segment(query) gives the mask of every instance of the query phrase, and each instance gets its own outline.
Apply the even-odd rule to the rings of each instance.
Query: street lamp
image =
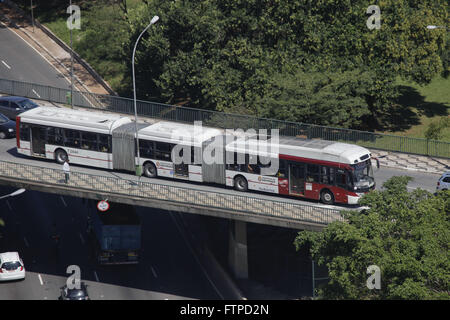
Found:
[[[136,173],[139,177],[142,173],[140,162],[140,155],[139,140],[138,136],[137,115],[136,95],[135,76],[135,71],[134,67],[135,55],[136,48],[139,41],[142,36],[152,24],[156,23],[159,19],[159,17],[158,16],[154,16],[148,26],[142,31],[137,40],[134,47],[132,55],[132,69],[133,85],[134,99],[135,121],[135,129],[136,137],[137,149],[137,153],[138,163],[136,169]]]
[[[448,29],[448,28],[444,26],[428,25],[427,24],[427,29],[431,29],[429,30],[436,29]]]
[[[20,189],[19,189],[15,191],[10,194],[0,197],[0,199],[4,199],[3,198],[16,196],[26,191],[26,190],[22,188]]]

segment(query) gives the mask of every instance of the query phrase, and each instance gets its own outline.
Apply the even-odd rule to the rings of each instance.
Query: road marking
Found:
[[[95,270],[94,272],[94,275],[96,279],[97,282],[99,282],[99,279],[97,274]]]
[[[14,211],[13,210],[8,200],[6,200],[7,205],[10,211]]]
[[[82,244],[84,244],[85,243],[84,239],[81,233],[79,234]]]
[[[43,281],[41,276],[42,275],[38,274],[38,277],[41,285],[43,285]]]
[[[41,97],[33,88],[32,91],[38,98],[42,98]]]
[[[29,244],[26,238],[24,236],[24,242],[27,247],[29,247]]]
[[[11,68],[6,62],[2,60],[2,62],[8,69],[12,69]]]
[[[151,270],[154,277],[157,278],[158,277],[153,267],[151,265]]]
[[[67,205],[63,197],[61,195],[60,198],[62,201],[65,207],[67,207]]]

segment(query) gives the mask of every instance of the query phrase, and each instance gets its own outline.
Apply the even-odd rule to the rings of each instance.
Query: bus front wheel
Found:
[[[144,175],[147,177],[151,178],[155,178],[157,175],[157,170],[154,164],[150,162],[147,162],[144,166]]]
[[[241,191],[247,191],[248,189],[248,183],[246,179],[242,176],[237,176],[234,180],[234,185],[236,190]]]
[[[334,204],[334,196],[332,192],[330,190],[326,189],[321,192],[321,201],[325,204],[331,205]]]
[[[68,157],[67,153],[63,150],[62,149],[58,149],[55,154],[55,159],[58,164],[63,164],[68,158]]]

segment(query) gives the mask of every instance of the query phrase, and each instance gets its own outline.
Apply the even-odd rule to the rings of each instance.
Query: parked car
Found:
[[[437,183],[436,191],[443,190],[450,190],[450,171],[445,172],[440,178]]]
[[[29,99],[24,97],[12,96],[4,96],[0,98],[0,112],[9,118],[15,120],[17,115],[25,111],[38,107],[36,103]]]
[[[16,123],[4,115],[0,113],[0,139],[15,137],[16,133]]]
[[[69,289],[66,285],[62,287],[61,288],[61,296],[60,294],[59,300],[90,300],[89,297],[87,290],[87,286],[84,282],[80,282],[80,289]]]
[[[17,252],[7,252],[5,253],[0,253],[0,281],[16,280],[21,279],[25,279],[25,268],[22,260]]]

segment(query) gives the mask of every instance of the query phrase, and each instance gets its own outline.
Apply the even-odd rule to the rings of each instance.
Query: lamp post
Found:
[[[139,177],[142,173],[140,162],[140,155],[139,140],[138,136],[137,115],[137,107],[136,96],[135,75],[135,70],[134,66],[135,56],[135,52],[139,41],[142,36],[152,24],[156,23],[159,19],[159,17],[158,16],[154,16],[151,20],[151,21],[147,26],[141,33],[138,38],[135,44],[132,55],[132,70],[133,84],[134,100],[135,122],[135,132],[136,136],[137,152],[138,163],[136,169],[136,173]]]
[[[20,194],[26,191],[26,190],[22,188],[20,189],[19,189],[15,191],[10,194],[2,196],[0,198],[1,199],[9,197],[12,197]]]
[[[70,97],[71,103],[71,107],[73,110],[73,51],[72,34],[72,28],[70,28],[70,42],[71,60],[71,93]],[[72,0],[70,0],[70,8],[72,8]]]
[[[33,0],[30,0],[31,15],[32,19],[33,33],[35,32],[34,16],[33,9]]]

